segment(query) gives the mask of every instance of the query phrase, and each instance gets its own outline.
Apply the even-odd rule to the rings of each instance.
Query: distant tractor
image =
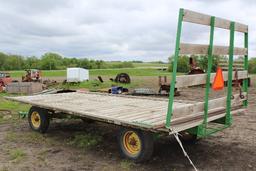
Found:
[[[26,69],[28,70],[24,70],[27,72],[25,76],[22,76],[22,82],[41,82],[41,78],[42,74],[40,70],[34,69]]]
[[[3,91],[7,84],[11,83],[12,81],[12,79],[9,73],[4,72],[0,72],[0,92]]]

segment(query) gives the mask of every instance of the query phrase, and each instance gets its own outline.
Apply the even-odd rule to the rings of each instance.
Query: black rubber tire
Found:
[[[146,161],[150,159],[153,153],[154,140],[153,139],[153,134],[149,132],[139,130],[124,128],[119,129],[118,140],[121,156],[122,154],[122,157],[132,160],[136,162],[142,162]],[[131,155],[125,148],[123,142],[123,138],[125,134],[127,131],[131,131],[135,132],[138,136],[141,142],[141,148],[140,152],[136,155]]]
[[[32,106],[29,111],[28,116],[28,120],[30,127],[33,131],[39,132],[43,134],[44,132],[45,134],[47,130],[48,130],[50,122],[50,119],[48,111],[45,109],[44,109],[37,107]],[[33,112],[38,112],[38,113],[40,117],[40,122],[41,120],[40,124],[38,128],[34,127],[32,123],[31,116]]]

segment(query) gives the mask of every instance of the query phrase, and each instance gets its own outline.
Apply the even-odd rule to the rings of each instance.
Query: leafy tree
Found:
[[[254,57],[255,58],[251,58],[249,61],[248,72],[251,73],[256,73],[256,58]]]
[[[177,67],[177,72],[180,72],[185,73],[189,72],[189,67],[190,69],[189,64],[189,57],[187,56],[181,56],[178,58]],[[168,69],[168,70],[172,72],[173,68],[172,69],[173,65],[174,56],[173,56],[169,58],[170,65]]]
[[[58,69],[58,66],[61,66],[62,60],[63,59],[62,56],[58,55],[60,54],[52,53],[46,53],[42,56],[41,61],[41,69],[51,70],[55,70]]]
[[[8,56],[6,54],[2,53],[0,53],[0,70],[5,70],[5,68],[6,60]]]
[[[29,57],[25,59],[25,63],[24,67],[25,69],[38,68],[40,67],[40,59],[34,56],[33,57]]]

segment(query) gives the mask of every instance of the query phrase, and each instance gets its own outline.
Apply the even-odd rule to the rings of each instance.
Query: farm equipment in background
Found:
[[[244,65],[242,60],[234,60],[233,65],[233,70],[236,74],[235,73],[235,77],[237,76],[237,72],[243,70],[243,67]],[[228,71],[228,67],[229,65],[227,60],[223,59],[221,60],[220,60],[218,65],[224,70],[222,71]],[[245,79],[241,79],[235,78],[237,79],[232,81],[232,85],[236,87],[244,85],[243,84],[243,80]],[[248,79],[248,85],[250,88],[251,84],[251,80],[250,77],[246,78]],[[226,87],[228,83],[227,82],[226,80],[225,83]]]
[[[204,74],[205,72],[204,70],[197,66],[196,62],[191,56],[189,59],[190,70],[187,74],[187,75]],[[165,76],[162,78],[160,75],[159,77],[159,94],[163,94],[161,93],[166,92],[168,95],[170,91],[170,83],[167,82],[167,77]],[[177,89],[176,87],[175,90],[175,96],[179,96],[180,94],[180,93]]]
[[[197,66],[196,61],[191,57],[189,58],[190,72],[189,70],[188,75],[200,74],[204,74],[206,72],[204,70]]]
[[[7,84],[11,83],[12,81],[12,79],[9,73],[4,72],[0,72],[0,92],[3,91]]]
[[[169,94],[170,90],[170,83],[167,82],[167,76],[159,76],[159,87],[160,87],[158,92],[159,94],[163,94],[164,91],[166,94]],[[175,96],[179,96],[180,94],[180,93],[177,89],[176,87],[174,92]]]
[[[34,69],[26,69],[28,70],[24,70],[26,71],[26,75],[24,76],[22,76],[22,82],[41,82],[42,80],[41,78],[42,74],[40,70]]]
[[[129,75],[126,73],[121,73],[117,74],[117,75],[114,80],[112,77],[110,80],[118,83],[129,84],[131,83],[131,79]]]

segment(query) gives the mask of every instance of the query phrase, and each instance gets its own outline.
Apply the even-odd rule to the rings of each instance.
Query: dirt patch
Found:
[[[96,123],[86,124],[79,120],[53,120],[47,134],[42,135],[31,131],[26,120],[18,120],[14,122],[5,122],[0,124],[0,170],[15,170],[19,171],[40,170],[44,171],[51,170],[63,171],[92,170],[145,170],[149,171],[162,170],[193,170],[177,143],[172,136],[159,139],[155,142],[155,147],[154,154],[151,160],[145,163],[138,164],[125,160],[120,157],[116,138],[116,134],[118,127],[97,122]],[[254,84],[250,89],[249,94],[249,105],[247,113],[233,118],[234,122],[231,127],[215,134],[192,145],[185,145],[186,150],[197,167],[201,170],[256,170],[256,110],[256,88]],[[185,89],[180,97],[176,98],[195,99],[199,100],[203,98],[203,89],[199,88],[194,88],[190,90]],[[157,88],[157,78],[143,77],[145,86]],[[213,95],[211,97],[219,96],[223,92]],[[88,136],[95,141],[88,141]],[[253,77],[252,82],[254,83],[256,77]],[[154,82],[154,86],[152,86],[151,82]],[[80,145],[81,139],[83,143]]]

